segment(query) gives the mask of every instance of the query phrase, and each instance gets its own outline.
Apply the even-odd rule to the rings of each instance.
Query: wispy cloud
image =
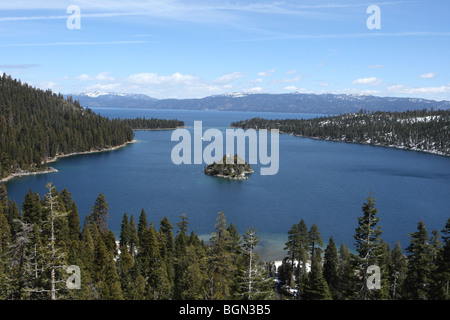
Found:
[[[221,84],[225,85],[230,83],[240,78],[244,77],[244,74],[240,72],[232,72],[234,73],[229,73],[215,79],[213,82],[217,84]]]
[[[110,45],[137,44],[141,44],[148,43],[151,41],[138,40],[134,41],[124,40],[122,41],[68,41],[58,42],[36,43],[18,43],[0,44],[0,47],[35,47],[56,46],[87,46]]]
[[[370,69],[376,69],[385,67],[383,66],[385,65],[377,64],[375,65],[370,65],[366,67]]]
[[[366,38],[399,37],[450,37],[450,32],[427,32],[414,31],[412,32],[375,32],[353,33],[338,33],[334,34],[330,33],[324,34],[280,34],[272,36],[262,37],[257,38],[237,39],[230,40],[230,41],[243,42],[258,42],[262,41],[283,40],[293,40],[297,39],[301,40],[314,39],[336,39],[359,38]]]
[[[434,79],[436,77],[436,73],[432,72],[429,73],[421,74],[419,77],[423,79]]]
[[[273,69],[269,70],[260,72],[257,73],[257,76],[262,77],[266,77],[270,76],[277,71],[275,70],[277,69]]]
[[[300,81],[301,77],[300,75],[293,78],[285,79],[279,79],[271,81],[271,83],[275,84],[280,83],[295,83]]]
[[[376,77],[370,77],[366,78],[360,78],[353,81],[352,80],[352,84],[370,85],[373,86],[381,84],[382,81],[383,80]]]
[[[38,64],[2,64],[0,67],[2,69],[28,69],[32,68],[37,67],[40,65]]]
[[[392,94],[392,93],[401,94],[416,94],[425,95],[450,93],[450,84],[446,85],[429,87],[415,87],[407,86],[400,84],[396,84],[398,85],[393,85],[387,88],[387,91]]]

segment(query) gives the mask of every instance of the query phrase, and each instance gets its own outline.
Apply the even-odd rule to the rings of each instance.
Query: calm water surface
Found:
[[[433,229],[441,230],[450,216],[450,158],[423,153],[362,145],[313,140],[280,134],[280,167],[277,175],[262,177],[259,173],[259,165],[253,165],[255,172],[247,181],[230,181],[203,175],[203,165],[174,165],[171,160],[171,150],[178,143],[171,141],[171,131],[136,131],[137,143],[115,151],[76,156],[61,159],[52,165],[60,172],[19,178],[6,183],[10,197],[20,204],[30,188],[42,195],[46,192],[45,184],[51,180],[59,190],[65,187],[71,192],[79,210],[82,221],[90,209],[99,193],[105,194],[110,210],[109,228],[118,235],[123,214],[134,215],[136,221],[143,207],[148,217],[158,228],[160,219],[167,216],[175,227],[181,213],[188,215],[190,229],[201,235],[209,235],[213,232],[218,211],[224,211],[228,223],[234,223],[242,235],[249,226],[256,228],[261,239],[259,249],[261,256],[266,259],[281,259],[284,255],[283,248],[287,238],[287,232],[292,225],[304,219],[309,228],[313,222],[319,226],[325,246],[332,235],[338,246],[343,242],[352,248],[357,219],[362,213],[361,207],[371,191],[376,199],[384,240],[394,245],[399,240],[405,249],[409,243],[408,233],[416,231],[417,223],[424,220],[430,235]],[[248,119],[257,116],[267,118],[304,118],[316,115],[269,113],[201,111],[176,111],[121,109],[94,109],[95,112],[114,118],[118,117],[177,118],[184,121],[189,128],[195,120],[202,120],[204,130],[213,127],[225,130],[232,121]]]

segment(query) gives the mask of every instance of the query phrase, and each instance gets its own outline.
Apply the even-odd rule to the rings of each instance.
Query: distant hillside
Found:
[[[329,117],[321,117],[310,119],[283,119],[271,120],[256,118],[232,123],[231,126],[246,129],[278,129],[284,133],[313,138],[328,140],[385,146],[432,153],[450,156],[450,110],[437,110],[433,111],[421,110],[404,112],[384,112],[380,111],[373,113],[355,113]]]
[[[412,98],[379,97],[366,95],[328,94],[305,94],[299,93],[277,94],[259,94],[239,93],[210,96],[199,99],[164,99],[160,100],[143,95],[104,93],[85,93],[73,95],[73,99],[78,99],[82,105],[93,107],[130,108],[169,109],[192,110],[250,111],[271,112],[300,113],[327,114],[341,114],[359,112],[360,110],[400,112],[410,110],[432,109],[436,110],[441,109],[445,110],[450,109],[450,101],[440,101]]]

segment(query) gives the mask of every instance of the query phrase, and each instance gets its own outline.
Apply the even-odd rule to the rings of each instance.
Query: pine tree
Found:
[[[429,298],[428,293],[430,286],[431,256],[430,253],[431,247],[429,243],[428,234],[424,222],[420,221],[417,226],[418,231],[410,234],[410,245],[405,249],[409,253],[408,258],[408,270],[405,284],[408,298],[416,300],[425,300]]]
[[[268,278],[268,272],[264,268],[259,259],[258,254],[254,251],[259,242],[256,229],[251,228],[246,230],[246,233],[242,236],[244,241],[243,248],[243,254],[245,261],[245,268],[242,275],[239,277],[241,286],[239,291],[243,299],[250,300],[258,300],[267,299],[271,297],[272,290],[271,285],[271,279]]]
[[[450,217],[447,221],[445,226],[442,230],[442,235],[443,247],[438,258],[438,267],[437,271],[438,277],[438,281],[436,281],[437,289],[441,294],[437,298],[442,299],[450,300]]]
[[[355,257],[360,276],[358,294],[359,298],[364,299],[364,300],[373,298],[374,292],[368,288],[367,283],[368,276],[367,271],[370,265],[376,265],[381,268],[382,249],[381,236],[382,232],[381,227],[377,225],[379,221],[379,217],[376,217],[378,211],[375,207],[375,200],[371,193],[366,202],[362,208],[363,216],[358,218],[358,225],[354,237],[356,241],[355,245],[358,256]]]
[[[132,282],[132,274],[133,262],[131,254],[126,250],[121,250],[118,258],[117,265],[117,271],[121,285],[121,289],[125,300],[127,300],[133,294],[129,290],[131,290],[130,285]]]
[[[394,300],[400,299],[404,296],[402,290],[406,276],[407,268],[407,261],[406,257],[402,252],[400,242],[397,242],[391,254],[390,259],[388,266],[389,282],[390,283],[389,292],[391,299]]]
[[[188,219],[184,213],[180,215],[180,222],[177,223],[178,230],[175,239],[174,257],[173,261],[174,275],[174,295],[175,299],[181,299],[181,293],[187,289],[183,287],[183,275],[187,267],[188,267],[186,257],[186,248],[188,244],[188,237],[186,233],[188,230]]]
[[[323,275],[319,260],[317,258],[312,260],[312,264],[310,273],[308,274],[308,278],[303,291],[301,294],[301,298],[305,300],[331,300],[332,298],[328,285]],[[317,251],[315,254],[317,255]]]
[[[241,284],[240,277],[242,273],[246,268],[245,258],[243,253],[242,242],[241,237],[236,227],[233,223],[230,223],[227,229],[230,239],[230,246],[227,251],[231,253],[232,257],[232,263],[234,267],[234,271],[231,277],[232,281],[230,285],[230,292],[237,294],[240,292],[240,288]]]
[[[106,201],[104,194],[100,193],[95,202],[93,207],[91,208],[91,212],[89,216],[87,218],[88,223],[90,224],[95,223],[99,231],[103,233],[107,231],[107,221],[109,217],[109,207]]]
[[[19,225],[18,221],[20,218],[20,211],[18,206],[16,202],[14,201],[9,203],[8,213],[6,217],[7,217],[8,223],[10,227],[11,237],[13,237],[14,238],[17,233],[19,229]]]
[[[46,203],[46,207],[49,211],[50,237],[49,242],[50,252],[50,259],[49,263],[50,275],[50,286],[51,300],[56,300],[56,295],[57,287],[56,289],[57,280],[56,269],[58,266],[58,261],[62,257],[58,257],[59,253],[56,245],[56,241],[55,227],[56,219],[60,218],[67,214],[62,212],[58,212],[57,203],[57,199],[55,199],[55,193],[57,197],[56,189],[52,183],[47,183],[46,187],[49,191],[45,197]]]
[[[327,246],[324,253],[324,260],[323,271],[324,277],[330,289],[330,292],[334,298],[336,295],[336,286],[338,274],[338,258],[337,249],[333,237],[331,237]]]
[[[194,245],[191,244],[186,247],[185,265],[187,266],[179,280],[178,286],[179,294],[179,298],[185,300],[199,300],[204,299],[206,294],[205,285],[206,280],[204,274],[201,269],[201,265],[200,258]]]
[[[79,240],[81,235],[81,228],[79,214],[78,209],[75,203],[75,202],[72,201],[69,205],[68,210],[69,211],[67,219],[68,219],[69,235],[70,239],[73,240]]]
[[[140,244],[142,240],[146,231],[148,230],[148,223],[146,213],[144,209],[142,209],[139,217],[138,228],[138,234],[139,242]]]
[[[40,226],[43,220],[41,209],[41,200],[39,194],[35,193],[30,189],[28,193],[25,196],[24,201],[22,204],[22,212],[23,222],[33,224],[37,226]]]
[[[321,258],[323,242],[318,228],[316,224],[313,224],[310,229],[309,234],[309,241],[310,241],[309,245],[310,251],[311,263],[312,265],[313,260],[317,258],[318,259],[318,263],[321,263]]]
[[[284,250],[287,250],[287,258],[290,262],[290,267],[289,286],[292,287],[294,286],[294,270],[295,262],[298,261],[300,249],[300,232],[298,224],[294,224],[288,232],[288,240],[285,244]]]
[[[355,275],[354,258],[346,245],[343,242],[339,249],[338,256],[338,274],[336,286],[336,299],[340,300],[344,300],[353,298],[356,290],[356,279]]]
[[[298,225],[298,262],[296,276],[297,278],[296,283],[297,287],[300,292],[304,289],[304,286],[307,280],[307,265],[310,261],[308,262],[309,258],[309,254],[310,238],[308,228],[304,220],[301,219]]]
[[[429,299],[441,299],[443,295],[442,279],[439,270],[439,266],[441,262],[441,254],[443,250],[442,242],[440,240],[440,235],[438,230],[433,230],[432,235],[429,240],[430,248],[430,259],[431,257],[430,266],[430,287],[428,293]]]
[[[129,234],[130,238],[129,241],[130,247],[129,249],[133,260],[133,262],[135,257],[137,248],[139,244],[139,239],[138,232],[135,220],[133,215],[131,215],[130,219],[130,223],[129,227],[130,229]]]
[[[24,300],[29,298],[29,292],[26,290],[30,287],[33,280],[33,270],[31,249],[32,239],[34,231],[34,228],[32,224],[23,222],[19,219],[18,222],[19,227],[15,237],[9,248],[10,254],[9,258],[10,276],[7,280],[5,294],[8,299],[15,300],[23,299]]]
[[[230,288],[231,280],[231,276],[234,270],[232,253],[228,251],[231,246],[231,241],[229,233],[226,226],[226,219],[223,212],[219,212],[218,215],[215,229],[210,240],[211,242],[210,274],[210,298],[213,300],[222,300],[231,298]]]
[[[8,221],[6,217],[2,211],[0,211],[0,258],[8,251],[8,247],[10,243],[11,239],[11,232],[10,227],[8,223]],[[0,263],[0,265],[0,275],[2,267]]]
[[[121,228],[119,242],[119,247],[121,251],[128,251],[129,246],[130,242],[130,226],[127,214],[128,213],[124,213],[121,225]]]

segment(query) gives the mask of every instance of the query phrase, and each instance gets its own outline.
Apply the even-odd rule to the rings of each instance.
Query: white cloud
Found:
[[[275,70],[277,69],[271,69],[273,70],[263,71],[256,74],[260,77],[265,77],[270,76],[277,71]]]
[[[391,92],[393,92],[403,94],[424,94],[428,95],[431,94],[435,94],[450,93],[450,84],[441,86],[433,87],[409,87],[402,85],[395,85],[387,88]]]
[[[110,76],[110,73],[108,72],[100,72],[95,76],[91,76],[87,74],[81,74],[75,78],[81,81],[90,81],[94,80],[103,81],[114,81],[115,79],[114,77]]]
[[[397,85],[392,85],[387,88],[388,91],[396,91],[401,90],[406,87],[402,84],[395,84]]]
[[[300,81],[301,77],[302,76],[298,76],[290,79],[283,79],[273,80],[272,82],[273,84],[278,83],[295,83]]]
[[[159,75],[156,73],[141,73],[130,75],[125,81],[136,84],[147,85],[158,85],[162,84],[177,85],[182,85],[191,84],[198,79],[191,75],[185,75],[177,72],[169,76]]]
[[[327,82],[324,82],[320,83],[320,86],[323,87],[328,87],[329,85],[329,83]]]
[[[261,92],[263,89],[260,87],[254,87],[247,90],[249,92]]]
[[[375,65],[371,65],[367,66],[367,68],[372,69],[383,68],[384,66],[385,65],[377,64]]]
[[[126,41],[66,41],[56,42],[38,43],[40,42],[32,43],[12,43],[0,44],[0,47],[37,47],[58,46],[90,46],[113,45],[122,45],[139,44],[143,44],[151,42],[149,41],[144,41],[140,40],[132,41],[124,40]]]
[[[95,77],[96,80],[105,81],[113,81],[116,79],[108,74],[110,73],[108,72],[102,72],[98,74]]]
[[[237,79],[244,77],[244,74],[243,74],[239,72],[232,72],[234,73],[229,73],[215,79],[213,82],[217,84],[228,84],[232,82]]]
[[[290,70],[285,73],[287,74],[293,74],[297,72],[295,69],[294,70]]]
[[[378,95],[382,93],[380,90],[373,90],[365,89],[367,90],[362,90],[355,88],[346,88],[344,89],[343,89],[331,91],[328,93],[339,94],[344,94],[363,95]]]
[[[297,91],[298,90],[296,86],[286,86],[288,87],[284,87],[283,90],[293,91]]]
[[[380,79],[376,77],[369,77],[367,78],[361,78],[353,81],[352,84],[358,84],[375,86],[378,85],[382,82],[382,79]]]
[[[87,74],[82,74],[78,76],[77,79],[83,81],[88,81],[93,79]]]
[[[436,77],[436,73],[432,72],[429,73],[421,74],[419,77],[423,79],[434,79]]]
[[[86,88],[86,91],[94,91],[98,90],[103,91],[113,92],[117,90],[122,90],[123,86],[122,87],[122,83],[110,83],[106,84],[102,83],[98,83],[91,85]]]

